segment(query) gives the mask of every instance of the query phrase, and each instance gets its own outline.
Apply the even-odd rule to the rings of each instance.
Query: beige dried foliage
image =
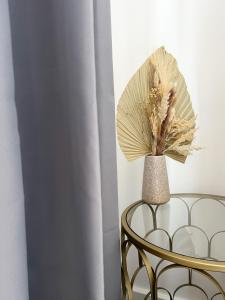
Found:
[[[187,156],[193,152],[196,148],[191,146],[194,136],[196,130],[195,125],[195,118],[190,99],[184,79],[177,66],[176,61],[172,55],[166,52],[163,47],[155,51],[138,70],[129,82],[122,95],[118,105],[117,118],[117,130],[119,143],[121,148],[128,160],[132,160],[144,155],[160,155],[165,154],[180,162],[184,162]]]

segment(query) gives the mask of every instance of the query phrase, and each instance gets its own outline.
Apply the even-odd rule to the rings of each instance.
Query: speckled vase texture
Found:
[[[142,194],[142,199],[146,202],[152,204],[162,204],[167,202],[170,198],[169,184],[168,179],[166,163],[165,156],[163,155],[161,156],[146,156],[145,158],[144,169],[143,179]]]

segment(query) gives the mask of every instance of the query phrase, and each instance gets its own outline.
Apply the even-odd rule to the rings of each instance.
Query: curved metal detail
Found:
[[[215,237],[220,234],[225,234],[225,230],[220,230],[222,231],[219,231],[213,234],[209,241],[209,257],[211,257],[212,243]]]
[[[153,232],[157,231],[161,231],[165,233],[167,235],[169,243],[169,249],[171,252],[172,248],[172,240],[168,232],[162,228],[155,228],[157,229],[153,229],[149,231],[145,234],[144,239],[147,239]]]
[[[184,225],[182,226],[181,226],[175,230],[172,236],[172,243],[174,238],[174,237],[178,231],[179,232],[181,229],[188,228],[193,228],[197,229],[203,233],[209,243],[209,239],[208,237],[204,230],[202,229],[198,226],[194,225]]]
[[[221,295],[224,296],[220,293],[217,293],[213,295],[210,300],[212,300],[217,296]]]
[[[207,199],[210,200],[218,202],[220,204],[225,207],[225,202],[224,204],[221,200],[222,198],[224,202],[224,198],[223,196],[219,197],[221,196],[208,196],[206,195],[201,197],[192,204],[190,211],[192,211],[193,208],[199,201]]]
[[[157,224],[156,215],[154,210],[152,206],[151,205],[146,203],[146,204],[149,208],[151,211],[153,219],[153,228],[156,229],[157,228]]]
[[[190,214],[192,211],[194,206],[202,200],[205,199],[207,199],[207,197],[201,197],[196,200],[195,201],[190,207]],[[217,200],[216,199],[216,201],[217,201]]]
[[[127,254],[130,247],[127,247],[127,244],[128,246],[130,242],[127,239],[126,242],[125,240],[121,246],[122,258],[122,279],[124,280],[123,285],[126,288],[123,288],[123,299],[125,300],[126,298],[126,294],[128,295],[128,299],[131,300],[133,300],[133,293],[131,283],[129,277],[127,266]]]
[[[223,199],[223,202],[225,200],[224,197],[208,195],[209,196],[205,195],[203,196],[198,199],[191,205],[190,212],[190,217],[192,214],[193,209],[200,201],[204,200],[202,201],[209,199],[207,200],[211,200],[215,201],[224,207],[225,207],[225,203],[224,203],[220,200]]]
[[[144,300],[148,300],[149,296],[151,296],[151,292],[150,290],[144,298]]]
[[[225,300],[225,295],[223,289],[216,279],[210,274],[203,270],[195,269],[193,268],[192,270],[208,278],[220,292],[223,296]],[[177,265],[179,264],[172,264],[163,268],[159,273],[156,279],[158,281],[160,276],[167,271],[172,269],[179,268],[185,269],[189,269],[188,267]],[[192,286],[195,284],[191,283],[191,284],[189,283],[185,285]],[[195,285],[196,286],[200,289],[202,289],[199,286]]]
[[[143,250],[142,250],[138,248],[137,249],[143,261],[143,263],[145,266],[148,276],[150,286],[151,296],[152,299],[156,299],[157,295],[156,284],[156,277],[153,269],[146,255]]]
[[[171,195],[172,200],[173,199],[177,199],[184,203],[185,207],[186,207],[188,216],[188,221],[189,219],[190,209],[187,203],[184,199],[179,196],[176,196],[179,194],[175,194]],[[156,213],[157,215],[158,208],[161,206],[159,205],[158,205]]]
[[[155,268],[155,271],[156,277],[160,266],[164,261],[162,258],[157,264]]]
[[[210,282],[214,283],[214,284],[220,292],[224,299],[225,299],[225,294],[222,287],[219,283],[212,275],[207,272],[203,270],[196,270],[195,268],[195,271],[203,275],[210,280]]]
[[[190,210],[188,205],[186,201],[181,197],[171,197],[174,199],[178,199],[184,203],[186,207],[188,212],[190,211],[188,210]]]
[[[121,235],[122,273],[122,285],[123,299],[134,300],[133,291],[132,291],[135,280],[140,271],[144,268],[146,269],[150,286],[150,290],[146,295],[144,299],[148,299],[157,300],[157,290],[162,290],[167,293],[170,300],[174,299],[178,291],[186,286],[190,286],[197,289],[203,293],[206,298],[213,300],[220,295],[225,299],[225,294],[219,282],[210,274],[205,271],[225,272],[225,261],[220,261],[216,258],[212,257],[212,248],[214,244],[213,242],[216,237],[221,234],[225,234],[225,230],[221,230],[208,235],[207,232],[197,225],[192,224],[192,214],[197,204],[205,199],[211,199],[215,201],[225,208],[225,197],[214,195],[192,194],[173,194],[170,198],[177,199],[183,202],[188,214],[188,218],[187,223],[180,226],[170,235],[168,231],[163,228],[158,227],[157,220],[157,215],[159,211],[160,205],[151,205],[146,203],[142,200],[136,202],[128,207],[123,213],[121,221]],[[177,233],[183,228],[194,228],[200,231],[206,239],[208,246],[206,257],[197,258],[173,252],[174,244],[177,240],[175,238]],[[188,281],[177,287],[173,293],[165,288],[161,286],[157,288],[158,281],[161,275],[168,271],[177,268],[183,268],[188,270]],[[137,208],[145,204],[150,209],[151,213],[153,228],[147,231],[144,237],[139,236],[132,228],[132,218]],[[210,298],[201,286],[193,282],[192,271],[196,272],[205,277],[217,288],[218,292]],[[154,231],[161,231],[165,233],[168,238],[169,244],[169,250],[160,247],[146,240]],[[137,250],[139,261],[139,265],[135,270],[131,276],[129,276],[127,266],[127,258],[129,250],[133,244]],[[153,268],[145,252],[145,251],[160,259],[153,270]],[[171,263],[169,265],[161,266],[164,261]],[[191,198],[194,199],[190,201],[183,198]]]
[[[206,239],[208,244],[208,250],[207,248],[208,257],[209,257],[211,252],[210,247],[210,242],[208,237],[204,230],[202,229],[198,226],[194,225],[185,225],[181,226],[175,230],[172,236],[172,248],[173,250],[173,246],[174,238],[179,231],[186,228],[193,228],[197,229],[201,232],[202,232]]]
[[[169,299],[172,300],[173,300],[173,298],[171,294],[167,289],[162,287],[158,287],[157,290],[162,290],[166,292],[167,292],[168,296],[169,294]]]
[[[131,225],[131,221],[134,213],[139,206],[140,206],[144,203],[141,199],[141,201],[136,202],[134,206],[132,207],[131,208],[129,212],[129,215],[127,217],[127,222],[130,226]]]
[[[140,266],[135,270],[131,279],[131,286],[133,289],[133,285],[136,278],[139,273],[144,267],[144,265],[143,265],[141,266]]]
[[[197,285],[193,284],[183,284],[181,285],[175,289],[174,293],[173,294],[173,300],[174,298],[175,297],[177,292],[183,288],[186,287],[190,287],[190,286],[199,290],[204,294],[207,300],[209,299],[208,295],[207,294],[202,288]]]
[[[156,280],[157,278],[157,282],[159,278],[162,274],[171,269],[178,268],[182,267],[181,266],[177,264],[172,264],[168,265],[166,267],[162,268],[158,274]]]

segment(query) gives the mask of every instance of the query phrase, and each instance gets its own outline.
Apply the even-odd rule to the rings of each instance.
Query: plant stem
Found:
[[[157,143],[156,155],[162,155],[165,147],[165,140],[167,132],[167,130],[170,118],[170,113],[174,103],[174,96],[175,94],[173,90],[172,91],[171,89],[170,94],[168,101],[168,108],[167,112],[166,117],[162,123],[161,130],[158,142]]]

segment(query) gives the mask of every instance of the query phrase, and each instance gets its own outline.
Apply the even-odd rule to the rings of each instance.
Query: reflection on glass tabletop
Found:
[[[169,202],[163,205],[152,205],[139,201],[134,204],[127,210],[126,217],[126,222],[135,235],[142,238],[145,242],[149,243],[149,246],[153,245],[172,252],[195,258],[217,261],[225,261],[225,197],[220,196],[196,194],[172,194]]]

